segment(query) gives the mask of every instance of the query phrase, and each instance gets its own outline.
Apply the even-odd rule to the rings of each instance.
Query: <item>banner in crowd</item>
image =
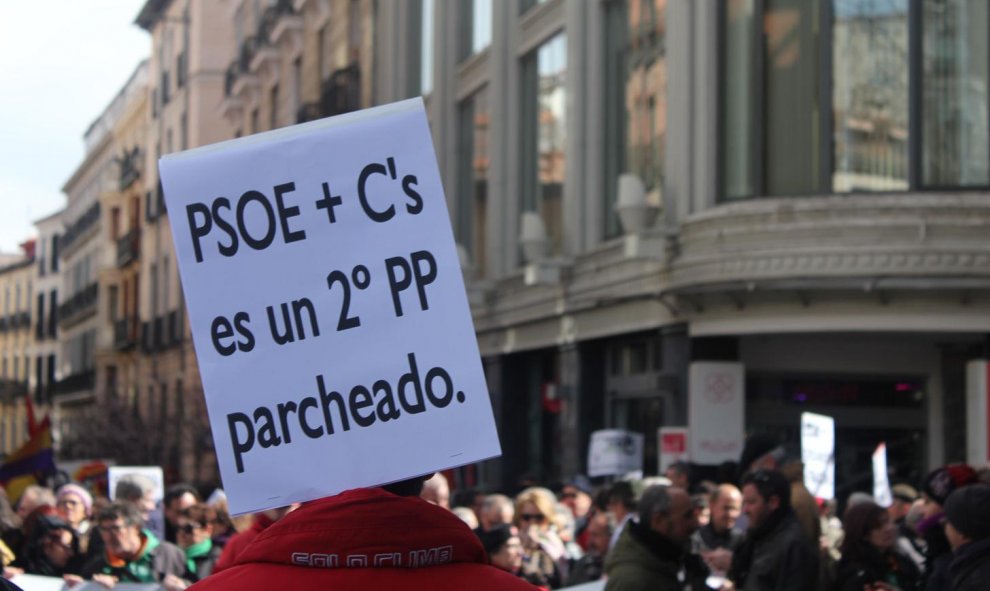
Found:
[[[642,434],[616,429],[594,431],[591,435],[589,448],[588,467],[588,476],[593,477],[622,475],[643,470],[643,458],[644,438]]]
[[[882,507],[890,507],[893,503],[893,498],[889,480],[887,464],[887,452],[885,443],[881,442],[872,455],[873,481],[873,496],[876,503]]]
[[[165,539],[165,530],[163,500],[164,496],[164,476],[162,468],[158,466],[111,466],[107,468],[108,491],[110,500],[116,500],[116,488],[119,481],[126,476],[137,475],[147,478],[153,485],[154,492],[152,498],[155,508],[151,513],[145,526],[149,529],[160,539]]]
[[[222,477],[232,513],[252,512],[334,494],[350,488],[382,484],[484,460],[501,453],[455,244],[422,99],[415,99],[229,141],[162,158],[160,170]]]
[[[805,412],[801,416],[801,455],[804,466],[804,485],[813,496],[828,499],[835,498],[835,463],[834,459],[835,441],[834,419],[828,416]]]
[[[14,577],[10,580],[24,591],[70,591],[108,591],[104,585],[90,581],[85,581],[73,587],[69,587],[61,578],[22,574]],[[159,591],[164,588],[157,584],[119,583],[112,588],[116,591]]]
[[[743,364],[728,362],[692,362],[689,367],[689,399],[688,406],[689,452],[692,462],[699,464],[719,464],[725,461],[738,461],[742,452],[744,440],[745,388]]]
[[[658,474],[664,474],[668,467],[673,464],[679,462],[686,462],[690,461],[690,456],[688,452],[688,440],[689,436],[687,427],[660,427],[658,430]]]

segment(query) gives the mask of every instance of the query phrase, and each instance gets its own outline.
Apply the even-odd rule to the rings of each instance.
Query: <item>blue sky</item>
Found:
[[[17,244],[34,235],[33,222],[65,206],[61,188],[84,157],[83,132],[110,102],[138,64],[150,51],[150,35],[132,23],[145,0],[33,0],[29,1],[0,1],[0,163],[0,252],[17,252]]]

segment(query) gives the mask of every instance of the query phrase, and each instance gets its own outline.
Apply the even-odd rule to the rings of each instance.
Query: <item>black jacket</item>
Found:
[[[862,591],[865,585],[880,582],[886,582],[903,591],[913,591],[918,588],[920,573],[914,563],[905,555],[895,549],[883,555],[877,550],[871,548],[861,556],[855,557],[843,556],[838,564],[836,581],[833,587],[834,591]]]
[[[954,552],[952,561],[949,568],[949,574],[952,582],[951,591],[985,591],[990,585],[990,538],[975,542],[971,542],[960,547]]]
[[[741,547],[734,553],[729,577],[740,591],[815,591],[818,587],[818,550],[810,545],[792,510],[784,509],[773,513],[755,530],[750,530]]]

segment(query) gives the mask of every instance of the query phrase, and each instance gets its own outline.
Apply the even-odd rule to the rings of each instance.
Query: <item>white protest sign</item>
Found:
[[[10,581],[25,591],[80,591],[106,591],[106,587],[98,583],[85,581],[73,587],[69,587],[61,577],[49,577],[36,575],[22,574],[12,578]],[[115,591],[158,591],[163,588],[158,584],[119,583],[114,586]]]
[[[150,480],[154,485],[152,498],[155,507],[150,514],[146,526],[161,540],[165,540],[165,529],[163,503],[164,493],[164,475],[161,467],[155,466],[112,466],[107,469],[108,489],[111,500],[116,500],[116,491],[117,483],[124,477],[130,475],[140,475]]]
[[[679,462],[687,462],[691,459],[688,450],[688,429],[685,427],[660,427],[658,430],[658,473],[663,474],[673,464]]]
[[[887,461],[887,453],[885,443],[881,442],[872,455],[873,479],[873,496],[876,503],[882,507],[890,507],[893,503],[893,498],[888,476]]]
[[[643,435],[620,429],[598,430],[591,434],[588,463],[588,475],[591,477],[619,475],[642,470],[644,441]]]
[[[689,368],[689,393],[688,426],[691,436],[689,442],[689,452],[692,462],[700,464],[717,464],[727,461],[737,461],[741,454],[744,441],[744,418],[745,404],[744,367],[741,363],[723,362],[693,362]]]
[[[801,414],[801,454],[804,465],[804,485],[813,496],[828,499],[835,498],[835,479],[834,448],[835,444],[834,427],[834,419],[828,416],[805,412]]]
[[[424,106],[420,98],[217,144],[162,158],[160,168],[221,473],[232,513],[252,512],[335,494],[350,488],[379,485],[495,457],[501,453]]]

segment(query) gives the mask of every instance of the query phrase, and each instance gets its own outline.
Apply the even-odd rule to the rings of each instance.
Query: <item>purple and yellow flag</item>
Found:
[[[0,467],[0,483],[4,488],[12,502],[16,501],[26,487],[32,484],[42,484],[46,477],[54,473],[55,469],[50,421],[47,415],[39,424],[34,422],[32,405],[28,396],[28,429],[30,436],[28,441],[8,457]]]

